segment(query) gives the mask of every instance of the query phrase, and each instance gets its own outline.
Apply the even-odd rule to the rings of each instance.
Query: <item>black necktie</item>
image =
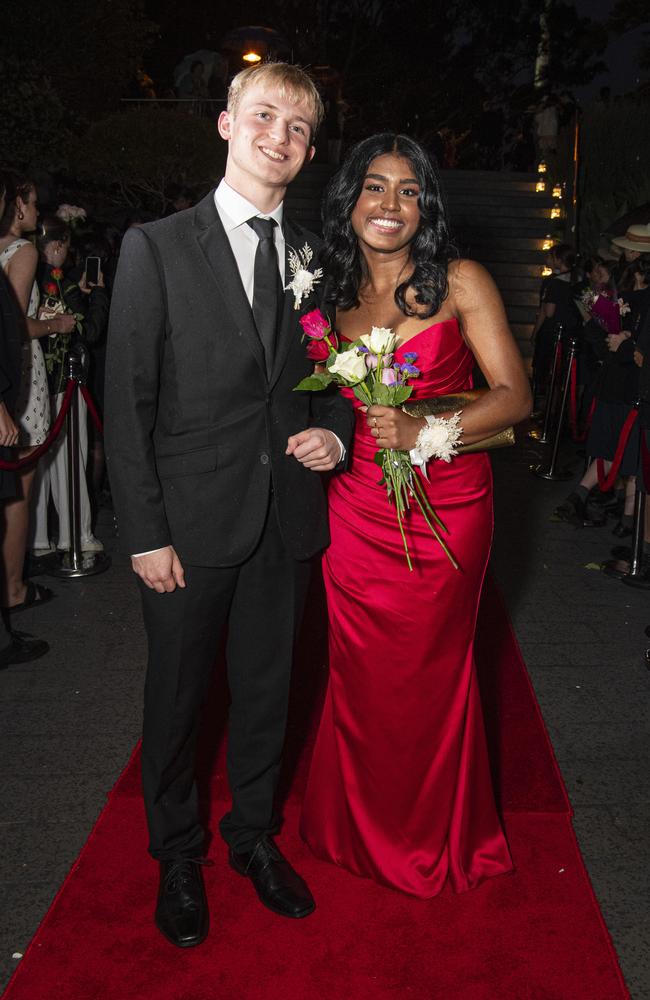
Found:
[[[275,220],[255,217],[247,221],[249,226],[254,230],[259,239],[254,262],[254,278],[252,310],[257,330],[265,352],[267,371],[270,376],[274,359],[280,286],[280,279],[277,254],[274,243]]]

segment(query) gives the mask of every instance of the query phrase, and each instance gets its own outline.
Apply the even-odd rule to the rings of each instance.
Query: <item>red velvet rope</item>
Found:
[[[612,464],[609,473],[605,476],[604,461],[601,457],[597,459],[598,486],[603,493],[611,490],[617,478],[624,452],[629,439],[632,428],[638,418],[639,413],[637,409],[633,408],[628,415],[623,425]]]
[[[99,434],[103,435],[103,425],[95,404],[90,394],[86,385],[80,384],[80,391],[87,405],[91,417]]]
[[[578,432],[577,421],[577,363],[575,357],[571,364],[570,381],[569,416],[572,437],[575,443],[581,443],[586,440],[591,424],[596,403],[595,395],[592,400],[583,430]]]
[[[0,470],[7,471],[17,471],[34,463],[50,448],[60,433],[70,405],[73,393],[78,384],[75,379],[70,379],[67,384],[61,409],[44,442],[34,450],[20,460],[8,462],[0,460]]]

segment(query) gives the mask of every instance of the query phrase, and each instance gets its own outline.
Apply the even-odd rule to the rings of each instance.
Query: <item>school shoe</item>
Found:
[[[270,836],[264,835],[257,842],[250,852],[236,852],[231,849],[229,853],[229,865],[239,874],[250,879],[261,902],[276,914],[287,917],[299,919],[311,914],[315,908],[315,902],[306,884],[284,857]]]
[[[160,861],[158,902],[155,913],[155,923],[159,930],[170,942],[178,947],[187,948],[201,944],[207,936],[209,923],[209,914],[201,868],[206,862],[202,859],[181,858],[174,861]]]
[[[29,633],[20,632],[15,630],[10,633],[11,639],[9,645],[0,650],[0,670],[14,664],[19,664],[33,661],[45,655],[49,650],[49,645],[46,641],[32,638]]]
[[[87,539],[81,541],[81,551],[85,553],[102,552],[105,550],[102,542],[93,536],[91,536]],[[71,545],[67,544],[63,544],[59,543],[57,547],[59,551],[68,551]]]

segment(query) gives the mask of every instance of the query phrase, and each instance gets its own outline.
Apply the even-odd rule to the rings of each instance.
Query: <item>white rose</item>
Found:
[[[385,328],[372,327],[370,335],[362,335],[360,339],[363,344],[374,354],[386,354],[393,351],[397,342],[397,336],[391,329]]]
[[[335,360],[329,368],[329,372],[338,375],[350,384],[355,384],[363,380],[367,374],[367,370],[364,356],[358,353],[357,349],[352,349],[345,352],[338,354]]]

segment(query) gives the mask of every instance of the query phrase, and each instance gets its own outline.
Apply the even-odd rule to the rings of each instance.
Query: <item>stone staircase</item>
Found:
[[[553,202],[549,194],[536,192],[537,175],[520,173],[452,170],[442,173],[454,237],[462,255],[479,261],[490,271],[502,294],[512,330],[525,357],[531,354],[530,336],[539,304],[539,292],[546,253],[542,248],[543,241],[556,227],[549,216]],[[309,229],[320,233],[320,201],[322,192],[333,170],[326,164],[310,164],[291,185],[287,195],[287,207],[294,218]]]

